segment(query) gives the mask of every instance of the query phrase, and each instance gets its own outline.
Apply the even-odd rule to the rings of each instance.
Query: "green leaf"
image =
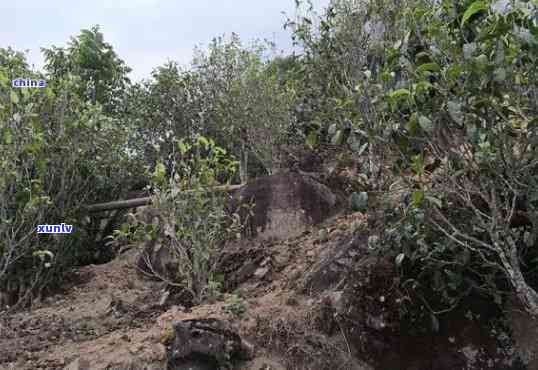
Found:
[[[29,152],[35,154],[37,154],[41,148],[41,143],[39,140],[35,140],[30,143],[27,144],[23,147]]]
[[[420,115],[418,119],[418,122],[420,126],[424,131],[429,132],[433,129],[433,124],[431,120],[427,117],[422,115]]]
[[[494,80],[497,82],[501,82],[505,81],[506,77],[506,71],[505,69],[501,67],[502,68],[497,68],[494,72]]]
[[[190,149],[188,144],[187,144],[182,140],[181,140],[177,143],[178,149],[183,157],[188,151]]]
[[[424,192],[422,191],[414,191],[412,195],[412,204],[414,207],[418,207],[422,201],[424,197]]]
[[[343,135],[343,130],[338,130],[334,136],[332,137],[331,142],[332,145],[339,145],[342,143]]]
[[[448,111],[450,116],[454,121],[460,125],[464,124],[463,123],[463,114],[461,110],[461,104],[458,103],[453,101],[449,101],[447,104]]]
[[[405,254],[403,253],[401,253],[396,257],[395,262],[398,267],[400,267],[405,257]]]
[[[367,142],[365,142],[357,151],[356,155],[359,156],[361,156],[367,148],[369,143]]]
[[[479,66],[483,66],[487,65],[489,61],[488,58],[485,54],[480,54],[480,55],[475,58],[475,59]]]
[[[406,128],[409,132],[411,135],[415,134],[418,127],[418,117],[416,113],[413,113],[410,117],[408,122],[406,126]]]
[[[7,87],[8,85],[9,87],[10,83],[9,79],[4,73],[0,73],[0,84],[2,84]]]
[[[415,174],[420,176],[424,174],[425,165],[424,160],[424,158],[422,154],[418,154],[414,156],[413,155],[412,160],[411,167]]]
[[[318,136],[316,131],[311,131],[307,137],[306,139],[306,143],[310,148],[314,148],[316,145],[318,140]]]
[[[209,146],[209,141],[203,136],[198,136],[197,140],[198,144],[202,145],[206,148],[210,147]]]
[[[416,92],[418,94],[423,94],[428,93],[429,90],[433,88],[433,86],[430,82],[426,81],[421,81],[413,85],[413,88]]]
[[[436,63],[426,63],[421,65],[417,68],[417,72],[421,73],[428,72],[436,72],[440,71],[440,66]]]
[[[161,163],[157,163],[155,167],[155,169],[153,175],[154,180],[158,182],[162,182],[164,179],[166,175],[166,167]]]
[[[19,99],[18,94],[14,91],[12,90],[10,93],[10,98],[12,103],[16,105],[17,103],[18,105]]]
[[[470,5],[467,9],[463,15],[461,23],[462,26],[474,15],[479,12],[487,9],[487,4],[483,1],[476,1]]]
[[[403,97],[407,97],[411,95],[410,91],[407,89],[399,89],[394,91],[389,94],[389,97],[393,99],[397,99]]]
[[[47,98],[54,98],[55,95],[51,88],[47,87],[44,90],[45,96],[47,96]]]
[[[425,59],[430,57],[430,54],[428,52],[424,51],[423,51],[416,54],[415,59],[416,61],[420,61],[419,60],[424,58]]]
[[[462,66],[458,64],[454,64],[452,65],[451,65],[446,69],[445,76],[450,82],[456,82],[457,80],[460,76],[463,70]]]
[[[5,129],[4,132],[3,136],[3,140],[6,145],[8,145],[12,144],[13,140],[13,137],[11,132],[9,129]]]
[[[334,135],[336,133],[337,125],[334,123],[330,125],[328,131],[328,135]]]

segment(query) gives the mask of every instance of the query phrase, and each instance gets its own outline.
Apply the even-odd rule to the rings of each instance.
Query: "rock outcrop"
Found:
[[[261,239],[283,239],[298,236],[309,226],[320,223],[338,211],[342,203],[338,198],[329,188],[310,177],[293,172],[286,172],[259,178],[246,185],[235,194],[232,203],[232,211],[238,211],[241,204],[254,204],[253,214],[248,223],[248,233]],[[247,219],[247,214],[244,210],[240,212],[243,219]]]

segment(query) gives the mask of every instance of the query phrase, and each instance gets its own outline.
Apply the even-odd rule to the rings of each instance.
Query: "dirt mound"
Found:
[[[78,269],[71,277],[71,286],[67,294],[50,297],[29,312],[20,312],[10,315],[2,315],[0,323],[2,335],[0,342],[0,368],[12,369],[61,369],[82,354],[97,358],[96,364],[106,363],[119,355],[117,350],[112,347],[104,349],[103,337],[111,339],[117,335],[119,329],[134,332],[146,329],[161,312],[150,303],[158,300],[161,284],[141,281],[136,278],[136,272],[133,266],[137,254],[132,252],[104,265],[91,265]],[[123,352],[129,353],[128,348],[123,348]]]

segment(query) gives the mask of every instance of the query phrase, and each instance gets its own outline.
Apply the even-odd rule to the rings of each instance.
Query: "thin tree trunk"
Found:
[[[246,150],[246,146],[244,142],[242,142],[241,146],[241,150],[240,171],[240,179],[241,183],[246,183],[248,180],[248,151]]]
[[[510,252],[508,258],[509,266],[505,266],[508,272],[509,278],[515,290],[516,294],[521,302],[525,307],[528,313],[538,318],[538,293],[530,286],[526,282],[520,267],[520,263],[518,255],[517,246],[512,238],[508,236],[506,241],[510,249]]]

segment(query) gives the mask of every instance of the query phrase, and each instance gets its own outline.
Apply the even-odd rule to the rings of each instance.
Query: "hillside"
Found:
[[[74,271],[64,292],[48,298],[30,311],[23,311],[3,317],[0,343],[1,369],[218,369],[222,368],[260,370],[271,369],[505,369],[534,368],[537,359],[534,339],[538,326],[525,316],[513,314],[508,326],[500,324],[487,302],[473,299],[473,316],[463,303],[461,308],[440,317],[441,326],[437,333],[419,332],[405,326],[399,315],[405,298],[397,286],[399,276],[391,261],[379,256],[368,247],[368,214],[360,213],[340,213],[312,226],[299,223],[284,233],[280,223],[267,220],[267,231],[253,238],[229,243],[221,250],[218,269],[224,273],[226,293],[214,301],[184,308],[180,295],[165,283],[149,280],[137,270],[142,248],[131,248],[106,264],[85,266]],[[263,212],[269,218],[284,220],[296,219],[294,190],[267,198]],[[264,180],[276,190],[285,174]],[[258,182],[243,192],[268,190]],[[306,198],[313,198],[308,188],[298,187]],[[228,357],[219,351],[230,351]]]
[[[241,367],[247,369],[266,369],[262,363],[272,364],[274,369],[286,368],[287,363],[318,362],[321,369],[336,364],[328,358],[334,356],[337,348],[342,359],[346,357],[342,338],[324,337],[314,322],[322,301],[336,294],[330,289],[313,294],[303,293],[301,288],[310,271],[328,252],[341,246],[351,236],[353,227],[364,228],[365,216],[359,213],[348,216],[342,216],[324,226],[329,230],[330,241],[320,241],[317,227],[307,231],[301,236],[287,240],[271,242],[251,242],[247,249],[264,251],[264,261],[245,261],[245,265],[254,263],[252,275],[239,282],[236,290],[242,299],[239,304],[245,310],[241,318],[223,309],[231,294],[225,294],[219,302],[193,307],[190,311],[173,304],[172,299],[162,305],[158,304],[164,292],[162,283],[148,281],[136,273],[136,250],[128,251],[107,264],[86,266],[75,271],[65,292],[46,299],[41,305],[30,312],[21,312],[3,319],[0,347],[2,369],[62,369],[76,359],[88,360],[90,369],[165,369],[167,347],[161,343],[173,324],[181,320],[215,318],[231,324],[240,336],[254,347],[254,359]]]
[[[40,50],[44,66],[35,69],[27,52],[0,46],[0,367],[7,369],[252,369],[327,370],[346,369],[399,370],[538,370],[538,0],[332,0],[320,13],[309,0],[295,0],[295,14],[285,16],[284,26],[294,47],[286,52],[268,40],[245,43],[236,33],[216,37],[195,49],[189,65],[170,60],[154,68],[146,80],[130,81],[131,68],[117,52],[136,54],[147,68],[153,51],[139,49],[159,27],[177,25],[180,17],[156,2],[121,2],[134,8],[147,7],[136,24],[144,25],[144,41],[129,36],[128,45],[110,45],[100,25],[80,29],[61,46],[45,44]],[[177,35],[168,32],[170,55],[178,55]],[[230,10],[237,16],[238,2],[229,0]],[[135,16],[127,11],[122,22]],[[91,9],[105,6],[91,1]],[[196,19],[187,11],[180,16]]]

